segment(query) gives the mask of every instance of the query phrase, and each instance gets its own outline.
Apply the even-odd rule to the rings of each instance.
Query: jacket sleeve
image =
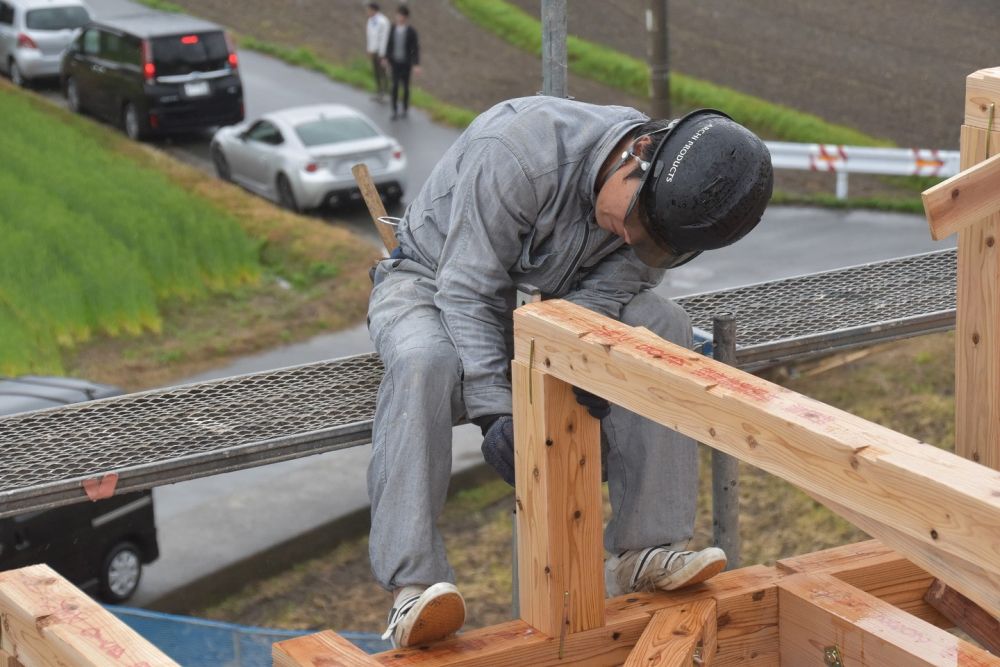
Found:
[[[386,57],[389,37],[392,31],[390,22],[387,18],[386,20],[380,21],[378,31],[378,55],[382,58]]]
[[[416,66],[420,64],[420,56],[419,39],[417,30],[411,27],[410,32],[412,36],[412,46],[410,55],[411,57],[411,65]]]
[[[450,226],[439,261],[435,302],[441,312],[442,321],[458,352],[463,367],[463,392],[468,418],[512,413],[506,330],[510,327],[512,286],[509,270],[520,255],[522,239],[534,223],[539,211],[537,194],[515,155],[498,139],[482,139],[471,143],[462,159],[461,175],[452,193]]]
[[[649,268],[640,262],[627,245],[623,245],[606,257],[577,283],[573,291],[568,294],[565,299],[594,311],[619,320],[623,307],[642,290],[654,287],[662,280],[665,270]]]

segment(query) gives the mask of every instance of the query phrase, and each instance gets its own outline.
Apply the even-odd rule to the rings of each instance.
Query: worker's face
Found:
[[[632,175],[636,168],[627,166],[632,163],[640,165],[644,171],[652,166],[639,157],[650,137],[644,136],[626,146],[621,154],[619,166],[607,179],[598,194],[595,206],[595,216],[598,226],[623,238],[631,246],[639,260],[653,268],[671,268],[685,263],[701,253],[697,252],[677,253],[651,237],[648,231],[650,225],[638,196],[642,183],[641,175]]]

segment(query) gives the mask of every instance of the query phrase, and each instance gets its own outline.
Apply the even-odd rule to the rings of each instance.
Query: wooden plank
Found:
[[[935,577],[877,540],[868,540],[857,543],[779,560],[775,565],[780,571],[790,573],[830,574],[847,583],[938,627],[949,628],[955,625],[923,599]]]
[[[941,240],[973,224],[981,221],[1000,210],[1000,154],[997,154],[926,190],[922,194],[923,205],[933,239]]]
[[[969,591],[969,597],[978,602],[981,598],[988,604],[993,602],[1000,587],[1000,576],[967,563],[946,559],[939,553],[924,550],[919,541],[903,533],[878,524],[871,519],[845,507],[815,494],[810,495],[867,532],[881,531],[880,539],[889,546],[902,553],[906,553],[915,564],[930,572],[937,570],[948,572],[948,583],[963,591]]]
[[[37,565],[0,573],[0,649],[26,665],[71,665],[75,667],[98,666],[105,667],[113,665],[155,667],[176,666],[175,662],[90,598],[70,584],[47,565]]]
[[[678,605],[689,605],[702,600],[715,600],[717,609],[718,645],[714,666],[778,667],[778,615],[776,582],[781,576],[774,568],[754,566],[721,574],[702,585],[671,593],[641,593],[607,600],[605,626],[567,635],[560,651],[560,638],[546,636],[521,620],[463,633],[426,648],[388,651],[375,656],[383,665],[433,667],[510,667],[514,666],[537,667],[564,665],[622,665],[655,612]]]
[[[792,575],[779,583],[779,631],[782,664],[806,667],[824,665],[824,649],[836,645],[844,664],[854,667],[981,667],[1000,665],[1000,659],[936,627],[913,617],[900,610],[829,575]]]
[[[602,532],[603,524],[601,489],[600,423],[576,401],[571,386],[524,363],[514,363],[513,369],[516,499],[517,510],[519,593],[521,618],[543,633],[555,637],[599,627],[604,623],[604,593]]]
[[[998,244],[1000,237],[1000,214],[995,212],[980,223],[960,232],[958,243],[958,277],[956,339],[956,453],[994,469],[1000,469],[1000,290],[1000,260]],[[966,169],[986,159],[986,130],[963,126],[961,133],[961,166]],[[994,131],[992,135],[993,152],[1000,152],[1000,132]]]
[[[714,600],[709,599],[662,610],[653,615],[636,645],[625,662],[623,667],[669,666],[674,665],[687,667],[694,664],[696,654],[700,660],[699,664],[711,664],[716,652],[716,606]]]
[[[393,226],[382,221],[381,218],[387,217],[387,213],[367,167],[363,162],[352,166],[352,173],[370,213],[374,224],[384,245],[389,253],[396,249],[399,244]]]
[[[275,643],[272,648],[273,667],[331,667],[335,666],[348,667],[362,667],[381,664],[378,661],[347,640],[331,630],[326,630],[321,632]]]
[[[940,612],[959,628],[996,656],[1000,656],[1000,620],[990,615],[969,599],[937,579],[930,587],[925,596],[926,602]]]
[[[529,339],[534,339],[536,363],[555,376],[761,468],[872,520],[866,532],[882,540],[884,531],[899,532],[912,539],[912,546],[930,557],[914,561],[993,612],[1000,612],[1000,587],[971,592],[962,574],[967,565],[995,578],[1000,572],[1000,473],[803,396],[567,302],[552,300],[520,307],[515,313],[515,358],[523,364],[529,357]]]

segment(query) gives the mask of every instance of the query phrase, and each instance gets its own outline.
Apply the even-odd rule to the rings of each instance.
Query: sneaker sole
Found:
[[[415,619],[407,632],[400,637],[399,644],[400,648],[412,647],[443,639],[457,632],[464,624],[466,611],[464,600],[453,584],[439,583],[430,587],[424,594],[428,599],[417,603],[407,615],[414,615]]]
[[[672,575],[660,579],[655,582],[656,588],[661,590],[670,591],[704,582],[723,571],[728,563],[724,554],[720,551],[716,554],[707,554],[703,557],[694,559]]]

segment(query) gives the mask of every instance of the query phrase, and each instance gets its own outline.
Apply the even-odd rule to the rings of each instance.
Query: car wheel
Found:
[[[232,176],[230,167],[226,158],[219,146],[213,146],[211,153],[213,163],[217,174],[220,179],[228,182],[232,180]]]
[[[18,87],[24,87],[27,85],[27,81],[24,77],[16,61],[16,60],[11,59],[9,66],[9,73],[11,82]]]
[[[279,200],[282,207],[294,212],[298,212],[299,210],[291,185],[286,176],[282,174],[278,176],[277,185]]]
[[[137,109],[133,103],[129,102],[124,107],[122,115],[122,127],[126,135],[131,139],[135,141],[140,141],[145,138],[146,133],[141,118]]]
[[[82,113],[82,107],[80,103],[79,92],[75,79],[71,77],[67,79],[65,90],[68,108],[75,113]]]
[[[100,593],[103,600],[112,603],[120,603],[125,601],[133,595],[138,587],[142,572],[142,562],[141,555],[137,546],[131,542],[120,542],[110,550],[105,558],[100,576]]]

